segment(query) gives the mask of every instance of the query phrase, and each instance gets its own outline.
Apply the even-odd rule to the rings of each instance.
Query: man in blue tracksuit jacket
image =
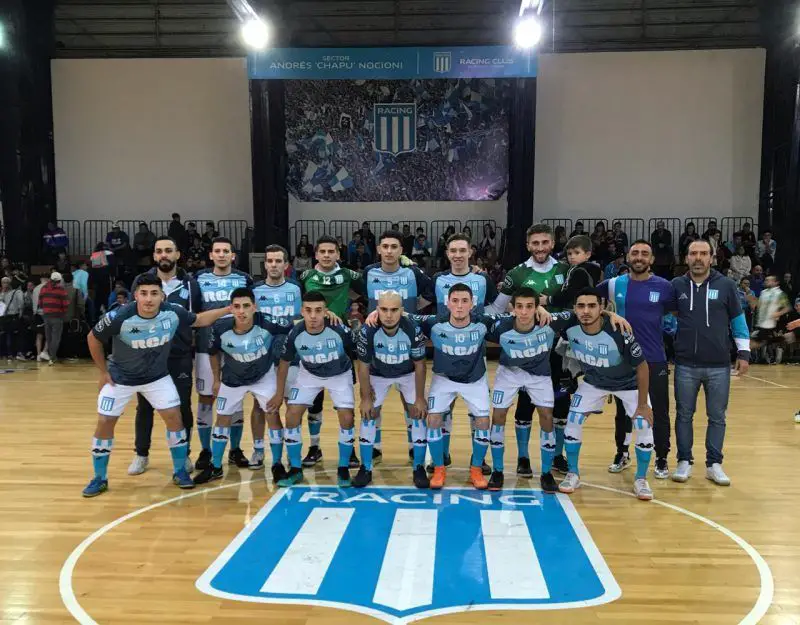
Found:
[[[704,387],[708,419],[706,438],[706,478],[720,485],[730,485],[730,480],[722,469],[724,440],[731,371],[730,364],[730,332],[735,340],[737,351],[736,372],[743,374],[748,371],[750,354],[748,327],[737,295],[735,282],[711,268],[712,255],[711,246],[706,240],[691,242],[687,252],[688,273],[671,281],[674,288],[674,306],[677,311],[678,327],[674,343],[676,364],[674,383],[676,406],[676,421],[675,428],[678,451],[678,465],[671,478],[677,482],[686,482],[692,475],[693,418],[700,386]]]

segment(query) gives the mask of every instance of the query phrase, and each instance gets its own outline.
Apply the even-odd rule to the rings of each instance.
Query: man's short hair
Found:
[[[159,241],[168,241],[172,243],[175,247],[176,251],[178,249],[178,245],[176,240],[172,237],[168,235],[164,235],[160,236],[157,236],[155,241],[156,245]]]
[[[333,244],[338,250],[338,242],[334,236],[328,235],[321,235],[317,240],[315,246],[315,251],[323,244]]]
[[[548,235],[551,239],[555,237],[554,236],[553,230],[549,225],[542,223],[532,224],[527,230],[526,233],[526,239],[536,234],[544,234]]]
[[[471,243],[469,236],[462,233],[456,233],[449,236],[446,242],[447,249],[451,243],[458,241],[462,241],[466,242],[469,246]]]
[[[180,217],[179,213],[172,213],[171,217],[172,217],[173,220],[177,218],[180,219]]]
[[[255,296],[252,288],[246,286],[244,287],[239,287],[235,289],[231,292],[230,299],[231,303],[235,299],[244,297],[250,299],[255,304]]]
[[[456,283],[450,287],[448,295],[448,299],[453,293],[460,292],[465,292],[472,296],[473,292],[471,288],[465,283]]]
[[[579,291],[576,297],[575,301],[577,302],[578,298],[585,296],[591,296],[597,298],[598,304],[602,304],[602,296],[596,288],[592,287],[585,287]]]
[[[270,253],[274,253],[278,252],[283,254],[284,261],[288,261],[289,254],[287,250],[283,247],[279,245],[275,244],[271,244],[265,248],[265,261],[266,259],[266,255]]]
[[[652,245],[648,240],[640,238],[632,242],[629,249],[633,247],[635,245],[646,245],[650,248],[652,253]]]
[[[146,273],[141,275],[137,281],[137,289],[144,286],[156,286],[162,289],[162,281],[158,276],[153,274]]]
[[[695,244],[705,244],[709,247],[709,252],[713,251],[711,244],[708,240],[704,239],[697,239],[695,240],[690,242],[688,246],[687,247],[687,251]]]
[[[212,239],[212,249],[217,243],[228,244],[231,248],[232,251],[233,249],[232,241],[228,238],[219,236]]]
[[[415,231],[416,233],[420,233],[424,234],[424,228],[420,226],[421,227],[417,227]]]
[[[302,296],[302,303],[318,303],[320,302],[327,305],[326,299],[322,293],[318,291],[306,291]]]
[[[579,249],[585,252],[592,252],[592,245],[591,240],[588,236],[584,235],[575,235],[568,240],[565,247],[566,250],[575,249]]]
[[[391,229],[393,230],[388,230],[383,232],[380,236],[378,240],[379,244],[385,239],[396,239],[401,246],[403,241],[402,233],[397,230]]]
[[[537,292],[532,288],[523,286],[518,289],[514,294],[511,299],[512,306],[515,305],[518,298],[532,298],[537,305],[539,296]]]

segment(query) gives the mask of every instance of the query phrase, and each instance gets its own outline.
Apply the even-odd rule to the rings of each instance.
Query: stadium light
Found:
[[[537,45],[541,39],[543,32],[541,23],[536,16],[520,17],[514,29],[514,39],[516,46],[524,49],[528,49]]]
[[[253,18],[246,21],[241,28],[241,35],[244,42],[249,48],[257,50],[262,50],[267,47],[270,39],[270,30],[266,22],[259,18]]]

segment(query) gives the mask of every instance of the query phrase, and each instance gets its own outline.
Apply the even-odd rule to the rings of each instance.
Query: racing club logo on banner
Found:
[[[396,155],[416,151],[417,103],[376,103],[374,107],[374,148],[376,152]]]

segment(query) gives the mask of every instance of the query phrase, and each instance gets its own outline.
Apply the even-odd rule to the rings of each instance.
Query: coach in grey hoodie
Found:
[[[687,482],[692,472],[693,419],[700,387],[704,387],[708,420],[705,443],[706,449],[706,478],[720,485],[730,485],[730,480],[722,469],[724,441],[731,372],[730,363],[730,333],[732,332],[737,348],[736,371],[745,374],[749,366],[749,334],[744,314],[740,305],[734,281],[711,269],[712,253],[710,244],[705,239],[690,243],[687,255],[689,273],[673,280],[678,326],[675,342],[675,377],[676,421],[675,428],[678,451],[678,465],[671,478],[677,482]]]

